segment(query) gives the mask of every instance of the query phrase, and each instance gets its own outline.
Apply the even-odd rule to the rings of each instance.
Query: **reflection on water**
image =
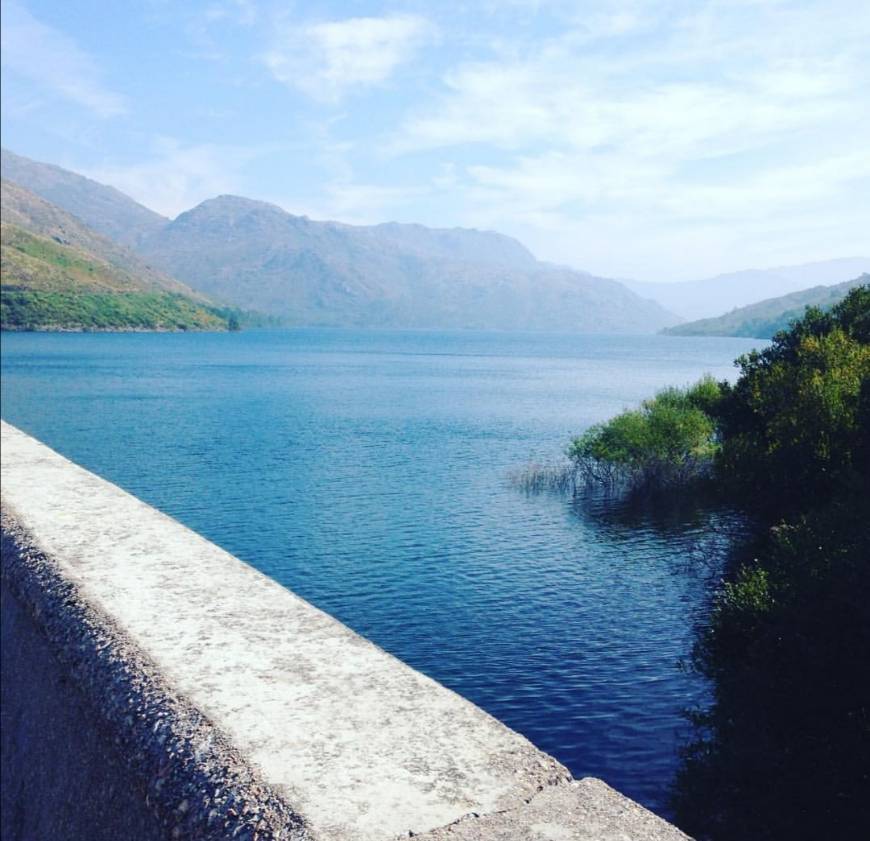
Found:
[[[217,335],[3,335],[3,417],[222,545],[419,669],[463,694],[564,762],[576,776],[596,775],[662,813],[677,762],[676,747],[686,724],[680,712],[707,697],[704,682],[677,667],[691,649],[693,621],[705,603],[709,570],[697,575],[696,557],[715,557],[710,530],[733,517],[696,500],[665,510],[518,492],[504,477],[531,458],[551,459],[571,436],[668,384],[686,384],[708,371],[721,378],[732,374],[731,360],[750,346],[747,340],[325,331],[289,331]]]

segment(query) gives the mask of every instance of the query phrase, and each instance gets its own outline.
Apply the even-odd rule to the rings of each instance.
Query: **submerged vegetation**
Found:
[[[709,477],[719,445],[718,428],[712,416],[713,408],[721,398],[721,386],[710,376],[687,388],[667,388],[642,403],[639,409],[626,410],[609,421],[594,425],[570,443],[565,452],[566,460],[556,465],[532,464],[512,476],[513,482],[527,491],[555,490],[576,493],[583,487],[601,487],[607,491],[635,493],[686,484]]]
[[[864,284],[827,312],[814,308],[775,336],[768,347],[737,359],[740,375],[733,385],[708,378],[686,389],[666,389],[641,405],[591,429],[568,445],[566,462],[556,467],[531,467],[516,480],[527,489],[557,488],[576,491],[585,484],[624,489],[633,494],[684,489],[708,478],[723,498],[744,508],[757,525],[751,538],[735,542],[706,627],[699,630],[692,666],[712,681],[713,701],[708,709],[694,711],[695,737],[686,750],[673,798],[679,824],[698,838],[725,841],[750,838],[770,841],[870,836],[870,362],[870,287]]]

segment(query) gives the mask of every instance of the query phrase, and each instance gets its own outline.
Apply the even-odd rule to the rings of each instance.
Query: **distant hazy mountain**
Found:
[[[229,315],[208,304],[202,295],[146,265],[143,260],[122,246],[90,230],[76,218],[16,184],[3,181],[0,234],[0,323],[5,329],[227,329]]]
[[[233,196],[221,196],[198,205],[144,239],[139,249],[157,264],[194,287],[238,305],[280,315],[297,324],[435,328],[471,328],[622,332],[652,332],[677,321],[656,303],[642,299],[617,282],[539,263],[518,241],[495,233],[460,229],[443,230],[394,223],[372,226],[354,226],[293,216],[274,205]]]
[[[828,309],[844,298],[852,288],[870,283],[870,274],[864,274],[856,279],[832,286],[817,286],[734,310],[722,316],[685,323],[668,328],[662,332],[672,335],[738,336],[761,338],[770,338],[777,332],[786,328],[792,320],[799,318],[804,314],[806,307],[813,306]]]
[[[648,283],[633,281],[623,281],[627,286],[640,295],[651,298],[667,309],[685,318],[696,319],[719,315],[736,307],[741,307],[774,297],[806,289],[812,286],[842,283],[870,270],[870,256],[832,260],[803,265],[781,267],[762,270],[748,270],[735,272],[701,280],[675,283]]]
[[[14,182],[75,216],[91,229],[125,245],[135,245],[141,237],[163,226],[168,220],[112,187],[104,185],[77,174],[53,165],[34,161],[3,149],[0,158],[0,171],[3,179]]]
[[[532,253],[517,240],[495,232],[464,229],[433,229],[417,224],[403,224],[391,222],[368,227],[357,227],[328,223],[343,229],[360,242],[374,248],[393,249],[421,259],[441,259],[472,263],[484,263],[508,266],[515,268],[535,268],[539,264]]]

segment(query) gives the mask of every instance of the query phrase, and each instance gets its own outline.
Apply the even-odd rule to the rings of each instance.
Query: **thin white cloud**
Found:
[[[62,97],[87,109],[102,118],[116,116],[127,111],[125,98],[107,87],[94,60],[86,53],[66,34],[39,21],[19,3],[9,0],[2,5],[2,68],[26,78]]]
[[[870,89],[870,8],[859,13],[847,0],[796,4],[745,0],[737,10],[730,2],[675,3],[672,17],[653,15],[645,2],[613,3],[602,17],[578,19],[555,38],[517,43],[489,59],[462,63],[443,76],[443,95],[408,114],[388,148],[388,154],[444,155],[457,148],[466,162],[455,177],[456,205],[463,209],[465,223],[500,228],[526,239],[538,253],[605,273],[649,275],[650,267],[672,265],[677,275],[701,274],[727,259],[746,259],[748,247],[757,248],[757,261],[764,265],[764,231],[773,251],[786,241],[789,224],[796,233],[791,248],[830,255],[832,226],[820,221],[835,218],[840,231],[837,242],[859,247],[867,209],[856,187],[870,178],[865,138],[870,129],[866,90]],[[776,258],[790,260],[783,245]]]
[[[409,61],[431,36],[434,29],[426,19],[412,15],[395,15],[383,17],[362,17],[304,25],[286,22],[279,26],[279,35],[263,60],[276,79],[289,86],[294,87],[315,99],[327,102],[336,102],[350,89],[377,85],[386,81],[399,66]]]
[[[258,21],[261,15],[257,6],[252,0],[216,0],[203,9],[191,3],[186,15],[185,26],[193,49],[187,54],[198,59],[214,62],[227,62],[226,33],[241,29],[251,29]],[[171,6],[166,13],[166,20],[171,23],[177,25],[177,9]]]
[[[258,8],[252,0],[220,0],[207,7],[203,13],[204,18],[208,23],[221,22],[228,22],[246,27],[254,25],[258,18]]]

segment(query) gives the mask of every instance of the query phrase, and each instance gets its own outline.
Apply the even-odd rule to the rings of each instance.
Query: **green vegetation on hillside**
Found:
[[[667,328],[661,332],[670,335],[695,336],[732,336],[756,338],[771,338],[777,333],[788,328],[791,323],[800,319],[808,307],[818,307],[826,311],[845,298],[851,289],[870,282],[870,275],[865,274],[856,279],[832,286],[819,286],[745,306],[721,316],[694,321]]]
[[[113,293],[82,291],[67,292],[17,289],[4,286],[0,290],[0,321],[3,330],[216,330],[229,329],[226,321],[180,295],[156,292],[117,292]]]
[[[707,380],[686,391],[665,391],[636,412],[626,412],[575,441],[569,453],[620,469],[626,465],[657,478],[661,462],[669,466],[664,476],[695,478],[696,470],[682,471],[699,457],[707,461],[724,494],[750,511],[759,528],[746,544],[736,547],[707,626],[699,631],[693,666],[712,681],[714,700],[709,709],[695,712],[696,738],[687,749],[674,797],[679,825],[698,838],[719,841],[750,838],[762,841],[870,837],[870,484],[870,285],[857,287],[828,312],[813,308],[787,330],[777,334],[770,346],[739,358],[740,376],[734,385]]]
[[[32,233],[14,225],[2,224],[2,265],[0,269],[0,326],[7,330],[58,329],[80,330],[140,329],[171,330],[228,330],[230,316],[234,315],[238,326],[238,315],[222,311],[181,294],[138,282],[133,275],[93,254]]]

